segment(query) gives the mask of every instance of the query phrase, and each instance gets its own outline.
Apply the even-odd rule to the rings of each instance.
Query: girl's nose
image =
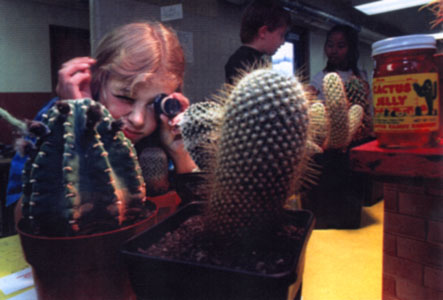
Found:
[[[130,114],[128,120],[129,118],[130,123],[136,128],[139,128],[143,126],[145,122],[145,114],[146,112],[142,109],[134,109]]]

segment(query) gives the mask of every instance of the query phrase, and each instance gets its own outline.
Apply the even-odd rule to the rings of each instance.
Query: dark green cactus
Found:
[[[23,195],[22,206],[23,222],[31,233],[50,236],[71,236],[111,230],[130,224],[145,217],[148,212],[145,201],[145,185],[133,146],[120,130],[120,123],[114,120],[107,110],[100,104],[90,99],[60,101],[44,115],[41,123],[30,122],[27,131],[36,133],[36,146],[28,146],[29,157],[23,172]]]
[[[247,75],[237,83],[225,105],[215,161],[212,165],[215,173],[206,219],[207,230],[220,239],[227,243],[241,242],[243,238],[253,239],[265,232],[270,232],[281,224],[285,201],[293,192],[301,175],[302,165],[305,164],[306,145],[308,137],[308,107],[301,84],[294,77],[287,77],[269,69],[259,69]]]

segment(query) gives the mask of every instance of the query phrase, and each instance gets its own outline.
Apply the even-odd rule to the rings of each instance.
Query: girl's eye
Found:
[[[115,95],[113,96],[125,102],[130,103],[134,103],[135,101],[136,100],[132,98],[124,95]]]
[[[154,111],[154,102],[152,102],[146,105],[146,110],[149,111]]]

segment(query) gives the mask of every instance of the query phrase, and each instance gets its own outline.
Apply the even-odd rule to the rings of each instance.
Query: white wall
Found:
[[[49,24],[87,29],[89,27],[89,16],[88,11],[74,10],[67,10],[61,7],[42,4],[27,0],[0,0],[0,92],[51,92],[51,77],[50,60],[49,37]]]
[[[119,25],[135,21],[160,21],[160,10],[162,5],[179,3],[183,4],[183,19],[168,21],[163,22],[175,29],[181,42],[185,49],[186,61],[184,92],[192,102],[200,101],[214,94],[224,83],[224,65],[230,56],[240,44],[239,32],[242,7],[231,4],[224,1],[211,0],[173,1],[147,0],[143,1],[129,0],[91,0],[91,33],[93,50],[98,40],[108,31]]]

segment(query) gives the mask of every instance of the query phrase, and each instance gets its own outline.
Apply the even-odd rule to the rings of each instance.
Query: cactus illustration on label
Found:
[[[433,82],[429,79],[428,79],[424,81],[423,85],[420,85],[416,83],[412,84],[415,91],[419,97],[424,97],[427,105],[427,115],[434,115],[434,110],[433,103],[434,101],[437,97],[437,82],[431,83]]]

